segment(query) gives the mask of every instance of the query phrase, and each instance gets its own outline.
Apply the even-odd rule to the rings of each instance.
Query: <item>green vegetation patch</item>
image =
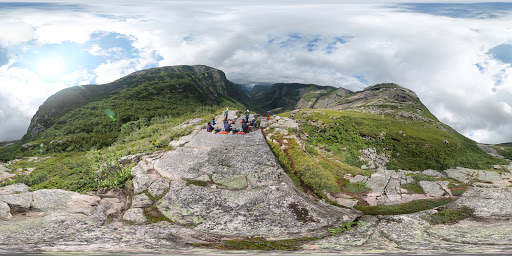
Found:
[[[204,244],[196,244],[196,246],[203,246],[212,247],[216,249],[227,250],[263,250],[267,251],[272,250],[298,250],[302,249],[302,245],[312,241],[318,240],[319,238],[305,237],[303,238],[294,239],[278,240],[268,240],[264,238],[250,238],[224,241],[219,244],[214,245]]]
[[[121,127],[120,135],[112,145],[99,149],[93,149],[82,152],[75,152],[53,153],[43,147],[32,154],[43,158],[39,161],[30,161],[27,157],[6,166],[12,170],[31,168],[36,168],[29,175],[17,175],[12,181],[0,181],[0,187],[16,183],[23,183],[29,186],[32,190],[45,189],[62,189],[80,192],[94,191],[101,187],[109,189],[116,187],[124,187],[133,178],[131,170],[135,163],[128,163],[120,164],[119,159],[124,156],[142,153],[148,153],[160,150],[166,150],[170,141],[181,137],[190,133],[193,128],[175,129],[178,125],[191,118],[202,118],[209,121],[215,113],[220,112],[220,108],[203,108],[196,112],[178,117],[156,117],[150,120],[143,119],[128,122]]]
[[[427,221],[431,224],[433,225],[446,224],[454,224],[461,220],[473,217],[473,211],[470,207],[463,206],[463,207],[452,209],[445,209],[438,212],[434,214],[432,214],[427,217]]]
[[[416,183],[408,183],[401,186],[401,188],[403,188],[407,190],[409,194],[423,194],[424,192],[422,188]]]
[[[419,200],[415,200],[407,203],[394,205],[383,205],[371,206],[355,205],[354,208],[361,211],[367,215],[392,215],[407,214],[421,211],[438,207],[445,204],[450,203],[453,199],[434,199],[430,200],[424,199]]]
[[[490,146],[497,150],[498,153],[504,157],[510,160],[512,160],[512,145],[510,144],[499,144],[501,145],[496,145]]]
[[[467,190],[468,186],[469,185],[459,182],[460,181],[451,180],[449,184],[448,183],[448,188],[450,189],[453,196],[459,196],[461,195]]]
[[[336,193],[341,191],[339,182],[345,174],[350,173],[354,175],[370,175],[372,172],[362,170],[356,167],[350,166],[334,158],[328,158],[319,153],[313,157],[302,149],[295,140],[289,140],[288,149],[284,151],[276,144],[269,142],[271,148],[285,170],[296,184],[301,184],[307,186],[317,194],[327,200],[324,190],[330,193]],[[351,185],[350,189],[364,190],[363,185]]]
[[[174,223],[162,214],[160,212],[156,206],[154,205],[152,206],[144,209],[144,214],[149,222],[154,223],[156,223],[162,221],[166,221],[172,223]]]
[[[506,160],[498,159],[489,155],[477,146],[475,142],[465,137],[442,123],[435,121],[428,122],[409,120],[400,120],[390,115],[379,115],[357,111],[313,110],[302,110],[293,116],[301,123],[301,131],[309,144],[327,149],[340,157],[341,161],[353,166],[361,167],[364,163],[359,158],[362,149],[375,148],[378,154],[384,154],[391,158],[385,167],[395,170],[402,169],[414,171],[419,171],[428,169],[443,170],[458,166],[475,169],[487,169],[496,164],[507,164]]]
[[[360,194],[358,193],[363,193],[371,191],[371,189],[367,187],[366,188],[366,183],[350,183],[348,179],[344,179],[343,177],[339,183],[341,190],[341,191],[349,193]]]
[[[357,221],[355,222],[344,222],[339,226],[335,228],[329,229],[329,232],[332,234],[336,234],[351,230],[356,225],[360,226],[364,225],[362,221]]]
[[[193,185],[205,187],[209,185],[210,183],[211,182],[200,180],[187,180],[186,183],[187,187],[189,185]]]

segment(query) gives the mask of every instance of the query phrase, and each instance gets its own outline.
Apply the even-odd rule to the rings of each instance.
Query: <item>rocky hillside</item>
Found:
[[[312,84],[284,83],[280,83],[269,86],[267,85],[256,85],[249,94],[255,103],[257,101],[262,109],[282,112],[299,108],[313,108],[316,103],[318,107],[330,107],[329,102],[334,101],[343,96],[351,93],[351,91],[341,88],[336,88],[329,86],[321,86]]]

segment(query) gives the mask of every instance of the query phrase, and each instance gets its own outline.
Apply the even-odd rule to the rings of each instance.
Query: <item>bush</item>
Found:
[[[446,204],[452,201],[452,199],[434,199],[430,200],[424,199],[420,199],[422,200],[417,200],[402,204],[392,205],[385,205],[369,206],[355,205],[354,208],[361,211],[367,215],[392,215],[405,214],[417,212],[438,207]]]
[[[464,206],[463,207],[452,209],[445,209],[438,212],[434,214],[432,214],[427,217],[427,221],[431,224],[433,225],[446,224],[454,224],[461,220],[469,218],[473,216],[473,210],[468,207]]]

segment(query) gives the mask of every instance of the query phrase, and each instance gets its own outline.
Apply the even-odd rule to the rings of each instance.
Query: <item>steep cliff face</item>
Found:
[[[314,84],[284,83],[280,83],[270,86],[266,86],[262,85],[254,87],[250,94],[254,101],[258,102],[263,109],[270,110],[279,110],[279,112],[301,108],[310,108],[316,102],[318,97],[329,95],[335,91],[336,91],[336,87],[314,85]]]
[[[182,98],[200,105],[216,105],[224,98],[231,98],[237,100],[243,100],[246,96],[241,88],[227,80],[223,71],[207,66],[197,65],[195,66],[175,66],[156,68],[135,72],[111,83],[100,85],[89,85],[67,88],[58,92],[47,99],[34,116],[23,140],[29,140],[56,124],[66,123],[66,120],[58,120],[63,116],[71,111],[78,109],[94,102],[109,101],[107,105],[112,105],[112,108],[124,109],[129,104],[133,109],[142,108],[149,103],[170,103],[166,105],[159,104],[155,109],[164,108],[170,104],[179,105]],[[127,116],[125,120],[137,119],[137,116]],[[104,109],[97,113],[103,114]]]

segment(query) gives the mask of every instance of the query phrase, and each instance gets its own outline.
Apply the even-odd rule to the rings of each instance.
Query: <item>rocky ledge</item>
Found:
[[[194,243],[216,243],[223,240],[256,237],[279,239],[310,237],[322,238],[305,246],[303,253],[341,252],[466,253],[508,253],[512,247],[512,188],[510,184],[510,166],[496,166],[500,171],[483,171],[460,168],[442,171],[426,170],[421,175],[440,178],[439,182],[425,180],[419,183],[426,197],[452,197],[451,191],[442,179],[451,179],[467,185],[468,189],[450,204],[435,209],[409,214],[390,216],[368,216],[350,208],[338,207],[309,198],[288,178],[273,155],[262,133],[258,131],[244,135],[207,133],[202,129],[200,120],[192,120],[182,125],[195,127],[191,134],[171,143],[176,149],[166,152],[126,157],[119,161],[136,161],[137,165],[132,170],[134,177],[132,190],[120,190],[84,195],[69,191],[45,189],[31,192],[26,185],[18,184],[0,188],[0,253],[17,251],[164,252],[179,250],[193,250]],[[371,176],[346,177],[353,183],[366,183],[373,192],[367,194],[368,204],[392,204],[409,199],[401,186],[413,182],[409,172],[378,169]],[[470,209],[474,215],[455,224],[434,225],[429,221],[429,217],[446,209],[459,209],[463,207]],[[360,220],[363,226],[354,226],[351,230],[333,235],[328,231],[344,222],[353,223]],[[273,125],[276,131],[286,133],[294,123],[287,119],[264,124]],[[217,253],[209,251],[195,251],[199,254]],[[234,112],[230,112],[230,117],[234,118]]]

